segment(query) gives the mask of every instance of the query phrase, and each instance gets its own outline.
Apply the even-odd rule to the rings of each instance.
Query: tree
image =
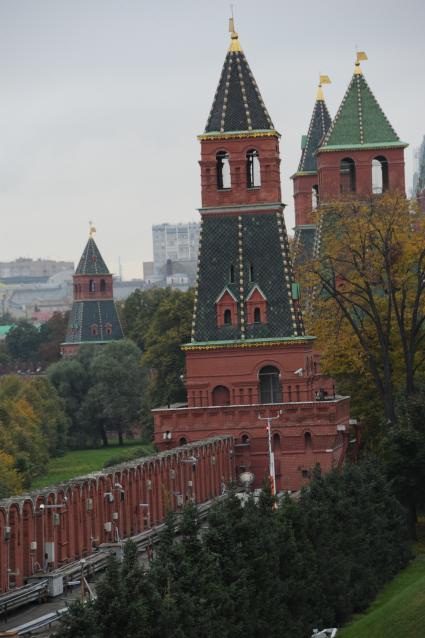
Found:
[[[63,400],[66,413],[70,422],[69,435],[70,446],[96,445],[100,439],[104,445],[108,445],[108,431],[114,431],[118,433],[120,444],[123,444],[123,435],[131,430],[132,426],[138,422],[145,386],[145,376],[140,364],[141,354],[138,348],[129,340],[122,340],[97,347],[88,345],[81,347],[75,357],[61,361],[49,367],[47,373],[50,380]]]
[[[39,348],[41,342],[40,333],[37,327],[25,320],[20,320],[14,325],[8,333],[5,341],[8,352],[13,358],[19,362],[35,364],[38,360]]]
[[[137,423],[143,394],[144,377],[140,362],[141,352],[129,339],[112,343],[105,347],[96,351],[92,361],[91,369],[92,387],[87,396],[87,400],[94,403],[103,422],[106,430],[118,432],[119,444],[123,445],[123,435],[131,431],[132,426]]]
[[[64,313],[58,312],[54,312],[51,318],[40,326],[40,337],[39,356],[40,360],[44,365],[48,365],[60,359],[61,353],[61,344],[64,342],[69,318],[69,311]]]
[[[21,492],[23,488],[22,481],[15,467],[15,461],[13,457],[0,449],[0,498],[6,498],[13,494],[17,494]]]
[[[417,211],[409,201],[397,193],[388,193],[362,202],[352,199],[346,199],[335,202],[323,209],[320,223],[322,232],[320,257],[307,267],[314,273],[310,283],[316,291],[310,319],[311,326],[324,321],[327,330],[321,330],[322,335],[327,333],[327,340],[332,342],[336,324],[341,325],[346,336],[344,346],[351,339],[357,346],[360,361],[365,364],[384,407],[386,417],[389,423],[395,422],[395,390],[401,383],[409,394],[414,393],[417,374],[425,362],[423,351],[425,335],[425,216]],[[326,349],[326,341],[322,339],[321,344]]]

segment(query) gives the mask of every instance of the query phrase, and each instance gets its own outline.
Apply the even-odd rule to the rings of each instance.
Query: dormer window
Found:
[[[230,169],[229,154],[225,151],[219,151],[216,156],[217,185],[218,190],[223,190],[231,188],[231,176]]]
[[[261,174],[259,156],[258,151],[254,149],[250,149],[246,155],[247,179],[247,188],[256,188],[261,186]]]
[[[105,330],[106,334],[110,336],[112,333],[112,324],[110,323],[106,323],[105,326]]]
[[[219,296],[216,301],[216,310],[217,326],[220,327],[237,325],[237,301],[232,291],[227,286]]]
[[[93,336],[97,336],[98,334],[98,325],[94,323],[94,324],[91,325],[91,335]]]
[[[245,301],[246,305],[247,325],[255,324],[263,324],[267,323],[267,299],[265,295],[257,285],[254,285],[247,297]]]

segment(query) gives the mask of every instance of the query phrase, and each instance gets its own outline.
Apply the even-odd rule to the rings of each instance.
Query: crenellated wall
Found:
[[[202,441],[122,464],[50,487],[0,501],[0,592],[23,585],[27,577],[46,569],[50,570],[89,555],[96,546],[135,535],[162,522],[168,509],[179,510],[187,501],[201,503],[221,494],[223,486],[234,478],[233,437],[221,436]]]

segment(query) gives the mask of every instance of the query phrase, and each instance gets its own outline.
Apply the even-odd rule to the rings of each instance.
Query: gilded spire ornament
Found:
[[[332,83],[328,75],[320,75],[317,94],[316,96],[316,100],[323,101],[324,101],[324,96],[322,88],[323,83],[324,84],[328,84]]]
[[[362,75],[363,73],[360,64],[361,61],[364,61],[368,59],[367,54],[363,51],[358,51],[356,55],[355,69],[354,74],[357,75]]]

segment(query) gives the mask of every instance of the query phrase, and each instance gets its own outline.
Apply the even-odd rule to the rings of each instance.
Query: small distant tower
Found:
[[[67,357],[74,355],[82,344],[94,344],[103,345],[123,338],[123,332],[113,297],[113,280],[96,244],[93,238],[95,228],[91,225],[89,238],[73,277],[73,301],[65,341],[62,345],[62,356]]]
[[[313,214],[319,204],[319,182],[317,170],[316,153],[322,142],[331,124],[331,117],[327,108],[322,87],[323,84],[329,84],[331,79],[326,75],[321,75],[320,78],[314,107],[307,135],[302,136],[301,146],[302,152],[297,172],[292,176],[294,192],[295,218],[294,255],[295,268],[312,257],[315,234],[315,220]]]

